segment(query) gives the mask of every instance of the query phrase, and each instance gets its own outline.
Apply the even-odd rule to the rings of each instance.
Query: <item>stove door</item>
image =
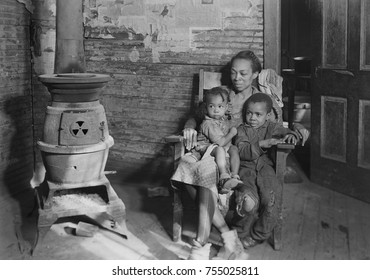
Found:
[[[100,123],[99,116],[95,111],[84,110],[78,111],[73,111],[66,111],[62,113],[60,126],[59,133],[59,145],[70,146],[75,146],[96,144],[104,140],[104,123]]]

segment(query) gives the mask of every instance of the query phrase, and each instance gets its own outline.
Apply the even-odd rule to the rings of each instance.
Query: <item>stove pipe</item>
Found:
[[[85,73],[85,68],[84,50],[83,41],[83,27],[82,4],[82,0],[56,0],[56,40],[55,61],[54,74],[65,73]]]

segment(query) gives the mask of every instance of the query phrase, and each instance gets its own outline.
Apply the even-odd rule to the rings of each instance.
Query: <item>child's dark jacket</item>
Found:
[[[260,169],[261,165],[267,164],[272,166],[273,164],[270,156],[269,149],[265,149],[259,146],[259,141],[262,140],[274,138],[278,139],[282,138],[288,134],[293,134],[298,140],[298,135],[294,132],[287,128],[285,128],[279,123],[272,122],[268,120],[264,125],[257,129],[253,128],[247,124],[243,124],[238,127],[238,131],[237,135],[235,139],[235,145],[238,147],[240,156],[241,163],[241,167],[247,167],[258,170]]]

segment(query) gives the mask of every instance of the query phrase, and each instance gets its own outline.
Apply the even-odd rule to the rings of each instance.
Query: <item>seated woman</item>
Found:
[[[233,225],[236,229],[231,230],[225,221],[224,216],[220,211],[224,209],[219,206],[219,195],[217,191],[218,176],[217,167],[212,157],[203,157],[202,159],[191,153],[187,153],[181,160],[176,171],[172,178],[173,181],[186,183],[186,187],[189,193],[194,199],[198,197],[199,206],[197,235],[194,241],[190,258],[209,258],[209,247],[208,240],[210,233],[212,224],[220,231],[224,244],[218,253],[217,258],[226,259],[241,259],[245,258],[243,247],[250,248],[250,232],[253,226],[248,215],[244,217],[239,216],[238,211],[234,211],[235,215],[232,220],[237,222]],[[242,113],[242,109],[245,102],[249,97],[259,91],[256,87],[252,86],[253,81],[257,78],[262,69],[259,59],[252,51],[241,51],[231,59],[230,76],[233,88],[230,92],[230,102],[228,108],[228,115],[233,127],[237,127],[243,122]],[[185,140],[186,149],[191,151],[196,144],[197,140],[197,133],[196,129],[203,120],[195,117],[188,120],[185,125],[183,133]],[[274,114],[271,114],[276,121],[282,122],[281,114],[281,110],[277,103],[273,101],[273,108]],[[296,127],[296,131],[301,139],[303,145],[309,136],[309,132],[302,127]]]

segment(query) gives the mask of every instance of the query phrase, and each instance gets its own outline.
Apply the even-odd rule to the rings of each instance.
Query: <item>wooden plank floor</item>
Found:
[[[353,259],[357,260],[370,259],[370,205],[311,183],[300,171],[303,182],[292,184],[285,184],[284,189],[283,215],[284,219],[283,228],[283,249],[275,252],[268,243],[264,243],[249,250],[249,259],[256,260],[273,259],[282,260],[289,259],[294,260]],[[129,239],[125,240],[102,230],[92,238],[74,236],[70,229],[74,227],[73,221],[53,225],[50,231],[39,245],[38,249],[32,257],[15,249],[19,247],[15,233],[10,225],[1,237],[0,259],[172,259],[186,259],[190,251],[190,246],[184,242],[174,243],[171,239],[171,228],[172,210],[170,197],[162,197],[148,198],[146,190],[147,186],[142,184],[122,182],[117,174],[110,178],[113,186],[126,205],[127,211],[127,224]],[[9,201],[0,205],[0,212],[1,224],[11,225],[15,221],[11,214],[17,208]],[[32,236],[31,232],[22,234],[24,236]]]
[[[353,259],[357,260],[370,259],[370,205],[358,200],[322,187],[312,183],[305,177],[303,173],[300,174],[304,182],[297,184],[285,184],[284,189],[283,215],[284,219],[283,230],[283,250],[279,251],[274,251],[267,243],[249,250],[250,259],[287,259],[300,260],[307,259],[312,260],[343,259]]]

